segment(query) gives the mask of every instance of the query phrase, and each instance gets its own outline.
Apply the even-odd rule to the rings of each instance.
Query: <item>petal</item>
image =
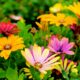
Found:
[[[22,54],[25,59],[33,66],[34,64],[34,59],[30,51],[28,51],[30,50],[26,48],[25,51],[21,51]]]
[[[60,43],[58,39],[56,38],[52,39],[54,40],[50,40],[48,47],[52,50],[52,48],[54,52],[55,51],[59,50],[60,46]]]
[[[72,42],[68,44],[63,48],[63,51],[67,51],[71,49],[74,45],[74,42]]]
[[[65,51],[64,53],[71,55],[74,55],[74,52],[72,51]]]
[[[42,50],[41,47],[37,46],[39,45],[34,45],[33,48],[33,55],[36,62],[39,62],[41,57]]]
[[[49,65],[53,63],[53,64],[57,62],[60,58],[61,57],[56,57],[54,58],[49,61],[43,64],[48,65]]]
[[[60,42],[60,43],[64,48],[68,43],[68,38],[63,37]]]
[[[64,67],[64,71],[67,67],[68,61],[66,58],[64,61],[64,66],[63,64]]]
[[[21,49],[22,49],[26,46],[24,44],[20,44],[18,45],[12,46],[12,49],[10,50],[15,51]]]
[[[47,58],[44,62],[45,63],[49,61],[54,58],[56,58],[54,57],[58,55],[59,54],[55,54]]]
[[[41,56],[41,62],[42,62],[48,57],[49,53],[49,49],[44,49],[44,50]]]
[[[0,57],[4,57],[4,59],[8,59],[11,52],[10,50],[4,50],[0,53]]]

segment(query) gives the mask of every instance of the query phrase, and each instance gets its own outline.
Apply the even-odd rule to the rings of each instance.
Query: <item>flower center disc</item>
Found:
[[[11,45],[9,44],[8,44],[4,46],[4,49],[7,50],[11,49]]]
[[[37,62],[36,61],[35,66],[37,69],[42,68],[42,64],[40,62]]]
[[[58,21],[61,23],[64,23],[65,21],[63,19]]]

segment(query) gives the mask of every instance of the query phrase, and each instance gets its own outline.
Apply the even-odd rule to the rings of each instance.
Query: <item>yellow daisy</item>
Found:
[[[68,6],[68,9],[75,13],[76,15],[80,16],[80,2],[76,3],[73,3],[75,4]]]
[[[63,8],[62,4],[60,3],[56,3],[56,4],[49,8],[49,10],[51,13],[55,13],[60,12]]]
[[[5,37],[0,38],[0,49],[1,53],[0,51],[0,57],[4,57],[4,59],[8,59],[11,52],[14,51],[18,50],[19,49],[23,49],[25,47],[23,43],[23,39],[18,36],[10,35],[12,36],[7,37],[9,38]]]
[[[73,61],[69,61],[68,59],[63,59],[65,60],[60,60],[60,64],[59,65],[55,65],[54,68],[59,71],[60,71],[61,74],[64,69],[68,75],[71,70],[71,72],[75,72],[77,75],[78,71],[76,65]],[[73,70],[74,70],[75,71],[73,71]]]
[[[54,21],[52,20],[56,17],[52,14],[44,14],[39,16],[38,15],[37,19],[40,19],[40,23],[38,22],[36,22],[36,25],[41,29],[45,31],[48,30],[48,26],[50,21]]]
[[[58,26],[62,25],[61,24],[65,26],[73,24],[73,23],[76,24],[77,22],[76,18],[70,16],[66,16],[66,15],[62,13],[58,13],[56,16],[56,18],[54,18],[51,22],[50,20],[50,24],[56,24]]]

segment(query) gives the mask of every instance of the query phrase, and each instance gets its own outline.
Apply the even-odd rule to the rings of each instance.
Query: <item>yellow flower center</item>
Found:
[[[4,47],[5,50],[9,50],[13,47],[9,44],[6,44]]]
[[[63,18],[62,20],[59,20],[60,23],[64,23],[65,22]]]
[[[35,66],[37,69],[42,68],[42,64],[40,62],[37,62],[36,61]]]

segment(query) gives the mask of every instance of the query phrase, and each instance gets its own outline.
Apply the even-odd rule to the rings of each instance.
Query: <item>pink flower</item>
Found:
[[[75,54],[74,53],[74,52],[70,50],[74,45],[74,42],[70,42],[70,44],[68,38],[63,37],[61,40],[60,39],[59,41],[57,37],[51,37],[50,42],[49,40],[48,48],[53,52],[58,53],[60,53],[58,54],[63,53],[71,55]]]
[[[0,22],[0,33],[8,36],[9,35],[14,34],[19,32],[19,31],[16,25],[11,23],[12,22]]]
[[[25,51],[22,51],[22,54],[26,60],[26,62],[27,60],[29,64],[40,71],[42,73],[46,73],[47,70],[52,70],[55,65],[59,64],[58,59],[59,61],[60,57],[55,57],[56,55],[57,54],[51,55],[50,56],[49,49],[44,49],[44,48],[37,45],[35,45],[31,47],[31,49],[26,48]]]
[[[23,18],[21,16],[17,16],[13,14],[11,14],[10,17],[11,19],[16,20],[21,20]]]

